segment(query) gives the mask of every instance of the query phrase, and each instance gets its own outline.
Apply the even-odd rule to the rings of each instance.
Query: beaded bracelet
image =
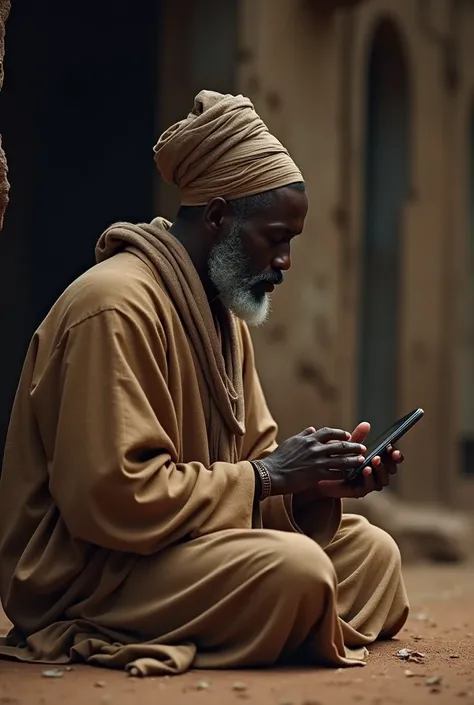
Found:
[[[262,461],[257,460],[252,462],[252,464],[258,473],[261,480],[261,484],[262,488],[261,490],[260,501],[264,500],[271,495],[271,480],[270,475],[267,469]]]

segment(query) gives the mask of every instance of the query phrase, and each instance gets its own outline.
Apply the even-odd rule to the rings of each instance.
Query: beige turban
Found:
[[[293,183],[304,181],[302,175],[284,147],[270,132],[255,110],[250,100],[242,95],[225,95],[211,91],[203,90],[196,96],[193,109],[187,118],[176,123],[163,133],[154,149],[156,163],[164,181],[179,186],[182,205],[204,205],[212,198],[219,196],[229,199],[252,195]]]

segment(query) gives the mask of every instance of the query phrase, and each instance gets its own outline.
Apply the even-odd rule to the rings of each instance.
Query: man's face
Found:
[[[212,248],[208,262],[210,279],[218,291],[222,301],[227,308],[250,325],[262,325],[267,320],[270,309],[270,300],[269,295],[275,286],[283,282],[283,272],[291,267],[290,251],[291,239],[302,232],[308,207],[306,194],[302,191],[292,188],[286,187],[277,190],[271,205],[254,214],[243,222],[232,218],[227,236]]]

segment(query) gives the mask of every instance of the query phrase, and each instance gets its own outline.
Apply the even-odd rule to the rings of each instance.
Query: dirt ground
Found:
[[[120,672],[77,666],[56,678],[44,677],[43,672],[47,667],[0,661],[0,705],[139,705],[140,701],[147,704],[186,705],[223,705],[243,703],[263,705],[375,705],[416,703],[474,705],[474,566],[407,567],[405,574],[412,605],[412,614],[408,625],[397,640],[372,647],[366,667],[340,670],[313,669],[225,672],[192,672],[183,676],[146,679],[131,678]],[[402,661],[396,654],[403,648],[423,653],[422,663]],[[7,628],[6,620],[0,618],[0,632]]]

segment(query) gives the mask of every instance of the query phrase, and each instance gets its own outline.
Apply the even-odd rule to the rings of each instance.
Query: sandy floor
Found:
[[[420,567],[407,569],[405,573],[412,603],[412,615],[408,626],[397,641],[372,647],[367,667],[342,670],[275,670],[263,672],[194,672],[175,678],[141,680],[128,677],[122,673],[83,667],[75,667],[58,678],[47,678],[42,675],[44,667],[19,665],[9,662],[0,662],[0,705],[79,705],[138,705],[139,701],[148,704],[179,705],[183,703],[213,705],[244,702],[262,705],[344,705],[348,703],[379,705],[389,703],[474,704],[474,567]],[[424,653],[423,663],[405,662],[396,657],[402,647]]]

